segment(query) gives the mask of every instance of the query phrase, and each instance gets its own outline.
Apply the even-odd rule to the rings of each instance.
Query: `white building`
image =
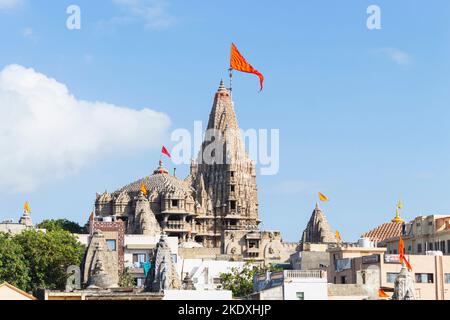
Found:
[[[197,290],[212,290],[221,289],[222,287],[220,280],[221,273],[226,273],[231,272],[233,268],[242,269],[245,264],[243,261],[223,261],[217,260],[195,259],[180,259],[176,265],[178,273],[183,280],[188,274],[193,281],[194,285]]]
[[[327,276],[326,271],[316,270],[312,271],[304,270],[287,270],[280,272],[274,272],[255,276],[254,281],[254,292],[249,298],[253,300],[328,300],[328,293]]]

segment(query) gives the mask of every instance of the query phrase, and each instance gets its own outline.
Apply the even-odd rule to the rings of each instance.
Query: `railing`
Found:
[[[321,270],[286,270],[285,273],[285,277],[288,278],[325,278],[326,276],[326,272]]]
[[[170,221],[168,222],[167,223],[167,229],[176,230],[186,230],[190,229],[189,226],[189,224],[181,221]]]

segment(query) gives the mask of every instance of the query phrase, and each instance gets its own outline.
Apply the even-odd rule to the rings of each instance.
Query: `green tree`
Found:
[[[22,247],[16,243],[12,237],[8,234],[0,233],[0,283],[5,281],[23,290],[27,290],[27,285],[29,281],[28,268],[23,251]]]
[[[70,232],[57,228],[50,231],[44,232],[33,230],[27,230],[15,236],[14,239],[22,248],[24,257],[29,269],[29,281],[27,286],[27,290],[35,290],[39,288],[44,288],[54,290],[60,290],[64,289],[67,277],[66,272],[67,268],[71,265],[80,265],[84,255],[85,248]]]
[[[56,220],[44,220],[40,223],[36,225],[36,227],[41,229],[45,229],[48,231],[53,231],[59,229],[65,230],[71,233],[75,233],[80,234],[85,232],[85,228],[80,226],[78,223],[64,219],[58,219]]]
[[[136,286],[135,282],[135,278],[133,276],[129,271],[129,268],[126,268],[120,278],[119,286],[125,288],[131,288]]]
[[[230,273],[223,273],[219,276],[224,289],[232,291],[234,297],[243,297],[247,296],[253,292],[253,279],[255,275],[267,272],[276,272],[284,270],[277,265],[271,264],[267,267],[262,267],[254,266],[251,262],[247,262],[243,268],[232,268]]]

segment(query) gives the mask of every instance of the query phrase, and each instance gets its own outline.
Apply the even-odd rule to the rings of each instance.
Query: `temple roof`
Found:
[[[164,168],[161,161],[159,168],[155,170],[153,175],[145,177],[125,186],[122,188],[114,192],[114,194],[119,194],[125,192],[130,193],[134,193],[139,194],[143,183],[150,194],[154,192],[165,192],[182,193],[187,195],[191,195],[194,191],[194,190],[189,183],[174,176],[169,174]]]

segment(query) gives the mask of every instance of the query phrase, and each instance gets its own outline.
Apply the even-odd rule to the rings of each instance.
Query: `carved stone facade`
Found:
[[[153,260],[151,264],[151,268],[147,278],[146,285],[147,291],[154,292],[162,292],[165,290],[177,290],[181,288],[181,282],[178,277],[174,261],[173,260],[171,251],[167,242],[167,235],[163,234],[160,239],[159,243],[157,245],[156,252]]]
[[[124,222],[126,234],[159,234],[162,230],[169,236],[177,236],[183,243],[190,238],[205,247],[223,248],[222,240],[224,232],[230,230],[257,230],[259,222],[255,164],[248,158],[243,145],[230,93],[221,82],[215,97],[208,125],[209,132],[213,132],[214,139],[210,139],[207,133],[197,160],[192,162],[190,174],[184,181],[168,173],[161,161],[159,168],[151,175],[130,184],[112,193],[97,194],[95,208],[97,219],[111,216]],[[211,140],[221,147],[213,150]],[[205,158],[205,154],[212,155],[212,162]],[[143,185],[147,191],[147,196],[141,190]]]
[[[280,264],[288,262],[290,257],[295,251],[298,244],[296,243],[283,243],[280,231],[263,231],[255,230],[250,232],[246,231],[235,231],[229,230],[224,232],[224,254],[234,257],[238,257],[237,260],[251,261],[264,266],[271,264]]]
[[[118,255],[113,251],[109,249],[104,235],[100,230],[96,230],[91,238],[86,254],[84,262],[83,275],[83,283],[90,288],[108,289],[109,288],[118,287],[119,277],[119,267],[120,265]]]
[[[414,277],[412,273],[407,270],[406,266],[402,263],[402,267],[399,274],[398,274],[394,284],[394,293],[391,300],[415,300],[414,291]]]
[[[302,247],[308,243],[317,244],[325,244],[334,245],[338,243],[338,241],[333,233],[324,213],[323,213],[318,204],[317,203],[315,208],[307,225],[305,230],[303,232],[302,237],[300,241],[300,251],[304,250]]]

